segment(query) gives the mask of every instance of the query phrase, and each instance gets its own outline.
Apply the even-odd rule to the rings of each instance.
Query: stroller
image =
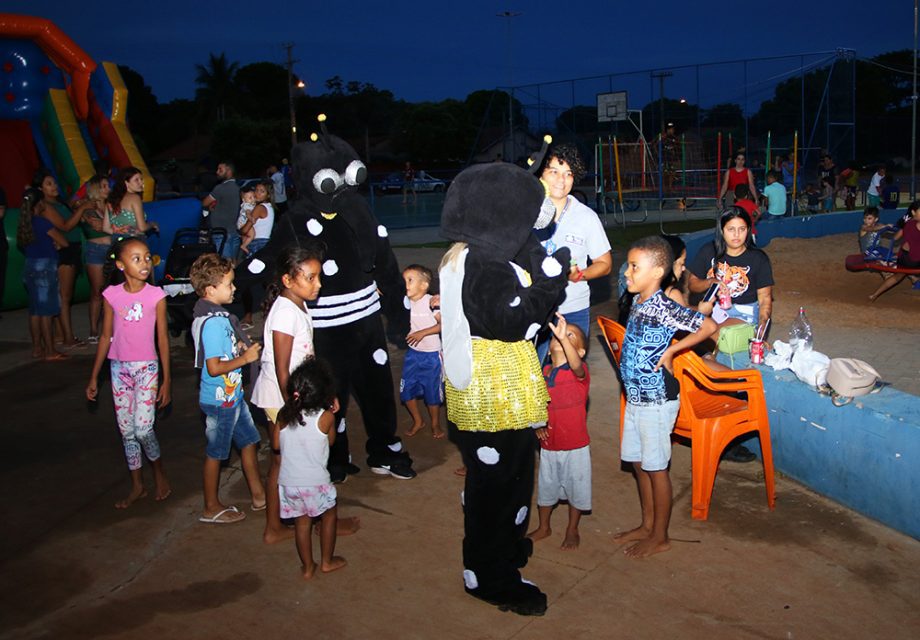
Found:
[[[199,256],[208,253],[220,254],[227,237],[227,230],[222,228],[207,229],[189,228],[181,228],[176,232],[167,257],[164,276],[157,284],[167,293],[168,328],[171,336],[178,337],[186,330],[186,342],[191,344],[192,337],[190,332],[193,316],[193,309],[197,299],[189,278],[190,267]]]

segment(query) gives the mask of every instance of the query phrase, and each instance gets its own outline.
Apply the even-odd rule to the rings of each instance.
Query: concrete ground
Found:
[[[405,440],[420,476],[409,482],[370,474],[360,453],[361,417],[353,409],[348,423],[361,472],[339,487],[340,514],[361,517],[362,529],[354,536],[339,538],[337,551],[350,562],[344,570],[302,582],[293,542],[268,547],[261,544],[262,514],[252,514],[237,458],[224,470],[222,496],[248,513],[245,522],[224,526],[200,524],[203,441],[190,351],[178,339],[173,345],[174,407],[157,428],[174,494],[161,504],[148,497],[124,512],[112,506],[129,488],[123,455],[106,386],[97,413],[89,413],[83,394],[93,354],[78,350],[69,362],[31,363],[24,313],[7,312],[0,321],[0,402],[7,445],[0,454],[0,478],[6,494],[5,522],[0,531],[0,638],[259,638],[300,634],[315,638],[535,638],[632,636],[638,638],[824,638],[915,637],[920,635],[920,543],[823,498],[788,479],[777,477],[777,510],[768,511],[759,464],[721,463],[708,522],[690,519],[690,449],[680,444],[673,448],[674,507],[671,551],[643,560],[627,559],[610,540],[612,534],[638,524],[639,508],[632,476],[620,469],[616,441],[618,383],[601,344],[594,339],[588,361],[593,376],[588,429],[592,438],[594,510],[581,524],[581,548],[562,552],[565,510],[556,513],[552,538],[540,542],[524,574],[549,594],[549,610],[543,618],[526,618],[502,612],[463,594],[461,574],[462,516],[458,499],[464,481],[452,473],[461,463],[454,445],[423,432]],[[397,250],[400,262],[437,263],[440,250]],[[86,335],[85,305],[75,308],[77,334]],[[390,348],[392,366],[398,377],[403,352]],[[595,305],[594,313],[613,313],[613,302]],[[409,427],[408,413],[400,412],[400,434]]]

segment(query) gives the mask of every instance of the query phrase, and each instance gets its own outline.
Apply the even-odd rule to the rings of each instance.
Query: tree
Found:
[[[509,96],[507,92],[499,90],[478,90],[469,94],[464,101],[472,124],[476,127],[503,127],[509,122],[508,110],[509,106]],[[524,112],[523,105],[518,99],[511,97],[510,102],[513,121],[516,127],[528,127],[529,121]]]
[[[238,117],[231,117],[215,125],[211,150],[215,157],[233,159],[236,165],[238,175],[261,175],[269,164],[275,163],[288,154],[290,143],[288,127],[284,120],[278,121],[255,120]]]
[[[366,136],[384,136],[389,134],[394,122],[405,107],[405,102],[396,100],[391,91],[376,88],[373,84],[354,81],[345,82],[338,75],[324,82],[328,92],[318,96],[305,96],[297,100],[297,113],[298,123],[308,131],[313,130],[316,126],[316,116],[320,113],[325,113],[329,119],[327,125],[332,133],[346,139],[362,139]]]
[[[234,77],[238,68],[238,63],[229,61],[223,52],[217,57],[211,52],[207,66],[196,64],[196,84],[200,86],[196,91],[196,100],[200,102],[204,108],[203,112],[207,117],[216,116],[218,123],[227,117],[228,106],[232,105],[235,95]]]
[[[240,67],[233,78],[236,89],[236,109],[242,117],[254,119],[285,119],[288,115],[289,86],[287,70],[281,65],[269,62],[258,62]]]
[[[401,116],[394,130],[392,141],[394,150],[404,153],[416,161],[425,163],[459,161],[467,157],[475,135],[475,128],[471,126],[465,103],[449,99],[435,103],[430,102],[410,105]]]
[[[156,129],[158,120],[158,114],[160,106],[156,97],[141,75],[136,71],[124,65],[119,65],[118,68],[128,92],[127,109],[127,120],[142,155],[150,153],[157,143]]]
[[[151,138],[150,153],[154,155],[161,151],[169,148],[192,137],[197,133],[196,118],[198,111],[198,106],[195,102],[185,99],[177,99],[159,106],[156,123],[153,129],[154,134]]]

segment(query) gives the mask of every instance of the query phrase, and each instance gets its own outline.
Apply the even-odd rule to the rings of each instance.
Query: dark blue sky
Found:
[[[614,2],[610,0],[501,1],[479,0],[374,1],[224,2],[177,0],[106,2],[51,0],[4,0],[2,11],[42,16],[51,19],[94,58],[128,65],[142,74],[161,102],[194,95],[194,64],[206,62],[209,52],[222,53],[242,64],[258,61],[284,62],[283,41],[295,43],[296,72],[308,82],[308,93],[323,93],[323,81],[332,76],[368,82],[410,101],[462,98],[474,90],[508,84],[509,73],[516,85],[679,65],[849,48],[866,57],[890,50],[912,47],[912,0],[807,0],[803,2],[689,1]],[[705,106],[727,101],[741,102],[745,93],[751,107],[772,95],[772,83],[797,71],[799,58],[750,64],[746,79],[741,65],[704,68],[700,75],[700,102]],[[652,90],[647,73],[579,86],[576,102],[590,103],[593,93],[620,88],[630,90],[630,107],[642,106]],[[666,95],[696,100],[696,72],[686,71],[669,80]],[[571,87],[547,87],[540,98],[562,104],[571,100]],[[508,39],[507,19],[495,16],[506,9],[517,13]],[[804,63],[816,63],[820,57],[810,57]]]

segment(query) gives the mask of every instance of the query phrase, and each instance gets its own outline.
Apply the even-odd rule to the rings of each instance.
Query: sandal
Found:
[[[210,524],[229,524],[241,521],[245,519],[246,515],[235,506],[231,506],[222,510],[213,516],[209,516],[203,515],[199,518],[199,522]]]

